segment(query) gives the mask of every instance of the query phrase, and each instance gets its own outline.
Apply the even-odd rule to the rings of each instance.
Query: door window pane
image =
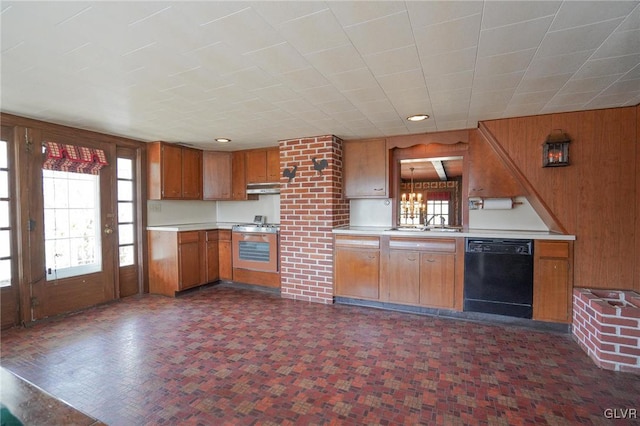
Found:
[[[0,144],[0,168],[5,169],[9,168],[8,167],[8,152],[7,147],[8,149],[7,142],[5,141],[1,141]]]
[[[134,228],[132,224],[124,224],[119,226],[119,239],[120,245],[126,245],[133,244],[134,240]]]
[[[11,239],[12,235],[11,230],[11,202],[9,190],[9,167],[8,144],[3,139],[0,143],[0,287],[12,286],[12,244]]]
[[[133,180],[133,163],[131,159],[123,158],[117,158],[117,178],[120,179]]]
[[[10,224],[9,215],[9,207],[10,209],[9,201],[0,201],[0,228],[9,228]]]
[[[133,186],[131,181],[126,181],[118,180],[118,201],[133,201],[133,192],[132,188]]]
[[[43,188],[45,224],[45,255],[48,280],[70,277],[102,270],[101,259],[101,237],[99,183],[99,176],[66,172],[43,170]]]
[[[8,171],[6,170],[0,170],[0,198],[8,198],[9,196],[8,189],[9,191],[8,178]]]
[[[133,203],[129,202],[118,202],[118,223],[132,223],[134,218],[133,213]]]
[[[11,286],[11,263],[10,259],[0,260],[0,287]]]
[[[0,233],[0,258],[10,257],[11,253],[10,252],[10,231],[8,230],[1,230]]]
[[[120,266],[126,266],[135,264],[134,259],[134,247],[133,245],[129,245],[127,246],[122,246],[119,248],[119,252]]]

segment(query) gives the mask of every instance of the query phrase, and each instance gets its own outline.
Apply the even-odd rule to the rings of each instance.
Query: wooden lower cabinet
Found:
[[[363,236],[336,236],[335,241],[335,296],[359,298],[371,300],[378,300],[380,295],[379,286],[380,262],[379,237]]]
[[[419,302],[420,296],[420,253],[416,251],[400,250],[391,250],[389,258],[389,273],[391,285],[389,287],[389,302],[396,303],[400,303],[415,304]]]
[[[556,241],[536,240],[534,247],[534,271],[533,320],[567,323],[572,322],[572,259],[573,243],[566,241]]]
[[[153,294],[161,294],[174,297],[177,292],[219,280],[219,263],[218,230],[173,232],[149,230],[148,234],[149,258],[149,292]]]
[[[419,301],[420,305],[447,308],[454,308],[455,272],[455,254],[425,253],[420,253],[420,296]]]
[[[456,243],[454,239],[439,239],[391,238],[389,244],[388,278],[385,286],[388,290],[388,299],[382,298],[382,300],[387,302],[453,309],[455,305],[456,271]]]
[[[218,253],[219,251],[219,280],[231,281],[233,279],[232,258],[232,251],[231,230],[219,230]]]

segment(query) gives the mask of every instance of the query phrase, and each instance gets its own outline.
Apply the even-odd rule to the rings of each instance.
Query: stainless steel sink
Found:
[[[390,231],[403,231],[414,232],[422,232],[426,231],[426,229],[422,227],[394,227],[387,230]]]
[[[461,228],[455,227],[426,227],[428,228],[420,227],[394,227],[387,230],[390,231],[413,232],[461,232]]]
[[[426,230],[433,232],[461,232],[461,228],[447,227],[432,227],[434,228],[429,228]]]

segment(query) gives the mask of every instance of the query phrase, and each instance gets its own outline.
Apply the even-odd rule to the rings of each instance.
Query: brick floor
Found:
[[[636,375],[598,369],[568,334],[401,313],[344,305],[324,305],[283,299],[273,294],[217,285],[175,299],[151,295],[130,298],[70,316],[2,332],[1,365],[94,418],[111,425],[176,424],[184,425],[317,424],[458,424],[517,425],[611,424],[604,414],[606,409],[640,409],[640,378]]]

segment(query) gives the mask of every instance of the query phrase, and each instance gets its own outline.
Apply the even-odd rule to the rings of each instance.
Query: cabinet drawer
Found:
[[[336,247],[344,247],[367,248],[378,249],[380,245],[379,237],[367,236],[354,236],[351,235],[347,236],[335,236],[335,243]]]
[[[456,253],[456,239],[440,239],[426,238],[422,239],[408,238],[390,238],[390,249],[399,249],[412,250],[436,252]]]
[[[189,231],[185,232],[179,232],[178,235],[178,244],[197,242],[199,241],[199,231]]]
[[[207,242],[216,241],[218,240],[218,231],[216,230],[212,230],[214,231],[206,231],[206,240]]]
[[[541,257],[566,258],[570,257],[569,256],[569,242],[547,241],[537,241],[535,247],[535,252],[536,256]]]

